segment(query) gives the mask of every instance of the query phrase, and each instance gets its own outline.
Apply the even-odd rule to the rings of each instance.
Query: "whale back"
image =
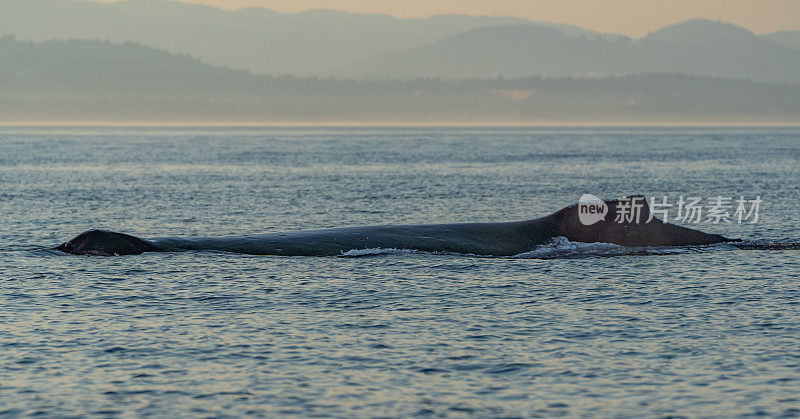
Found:
[[[321,256],[341,254],[351,250],[389,248],[507,256],[524,252],[557,236],[562,236],[571,241],[589,243],[601,242],[633,247],[648,246],[681,246],[704,245],[732,241],[720,235],[710,234],[665,222],[653,217],[644,197],[637,195],[603,202],[596,201],[607,209],[601,216],[595,213],[592,224],[581,220],[581,203],[564,208],[550,215],[534,220],[515,222],[351,227],[268,234],[251,236],[211,238],[156,238],[149,241],[125,234],[101,230],[90,230],[55,248],[69,254],[110,256],[185,250],[211,250],[250,254],[297,256]]]
[[[704,245],[733,241],[718,234],[711,234],[665,222],[651,215],[651,211],[644,196],[634,195],[623,198],[604,201],[609,210],[600,221],[588,226],[581,221],[580,204],[571,205],[545,218],[554,225],[555,235],[566,237],[570,241],[590,243],[601,242],[635,247],[642,246],[671,246]]]
[[[82,255],[112,256],[117,255],[135,255],[147,252],[157,252],[163,250],[147,241],[127,234],[101,230],[89,230],[79,235],[73,239],[55,248],[55,249],[69,254]]]

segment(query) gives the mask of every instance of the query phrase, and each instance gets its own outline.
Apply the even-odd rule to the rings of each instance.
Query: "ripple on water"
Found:
[[[42,131],[30,129],[1,130],[0,260],[0,415],[83,416],[465,416],[489,417],[751,415],[798,417],[798,346],[800,342],[800,266],[795,252],[757,248],[635,249],[555,241],[520,258],[485,258],[376,249],[340,258],[284,258],[193,252],[112,258],[65,257],[44,249],[89,228],[110,228],[143,236],[231,235],[327,226],[520,219],[546,214],[585,193],[614,197],[620,193],[759,194],[766,204],[760,224],[703,226],[726,236],[791,241],[800,237],[796,219],[800,203],[800,135],[796,128],[710,129],[344,129],[150,130],[143,127]]]

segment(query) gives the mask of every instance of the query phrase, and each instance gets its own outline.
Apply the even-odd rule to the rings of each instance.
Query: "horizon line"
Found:
[[[779,122],[749,121],[740,122],[708,121],[704,122],[656,121],[629,122],[621,121],[568,122],[561,121],[508,123],[502,122],[425,122],[421,121],[411,122],[362,122],[352,121],[302,122],[296,121],[274,122],[194,122],[176,121],[172,122],[138,121],[117,122],[91,121],[66,122],[54,121],[30,122],[0,122],[0,128],[56,128],[60,127],[81,128],[101,127],[162,128],[233,128],[237,127],[246,128],[435,128],[597,128],[659,127],[670,128],[791,128],[800,127],[800,120]]]

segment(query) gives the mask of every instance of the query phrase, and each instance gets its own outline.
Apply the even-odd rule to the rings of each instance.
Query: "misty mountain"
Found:
[[[353,68],[361,76],[377,78],[458,77],[514,77],[540,75],[589,77],[657,72],[665,72],[717,77],[750,79],[760,81],[800,83],[800,52],[732,24],[703,20],[692,20],[667,27],[635,40],[622,37],[612,38],[589,34],[571,35],[558,28],[522,24],[479,28],[446,37],[435,43],[385,55]]]
[[[174,54],[133,43],[114,44],[101,41],[50,41],[42,43],[23,42],[7,37],[0,39],[0,123],[33,122],[245,122],[324,123],[333,122],[412,123],[651,122],[800,122],[800,86],[680,75],[656,74],[585,79],[532,77],[516,79],[495,79],[372,81],[260,76],[244,71],[209,65],[188,56]]]
[[[760,36],[735,25],[704,20],[693,20],[666,27],[639,39],[612,34],[601,34],[572,26],[535,23],[523,19],[448,15],[419,19],[400,19],[385,15],[320,10],[297,13],[281,13],[262,8],[227,11],[211,7],[163,0],[131,0],[113,3],[99,3],[81,0],[0,0],[0,34],[13,35],[22,40],[44,41],[54,39],[108,40],[117,43],[129,41],[180,54],[188,54],[208,63],[247,70],[257,74],[358,78],[402,78],[435,77],[448,78],[547,76],[593,77],[651,72],[664,72],[776,82],[800,82],[800,32],[781,32]]]
[[[32,101],[47,100],[111,100],[140,97],[156,100],[180,96],[186,99],[197,100],[209,95],[237,95],[237,89],[246,89],[249,84],[264,83],[261,79],[245,71],[209,65],[189,56],[175,54],[134,43],[113,44],[106,41],[49,41],[41,43],[21,42],[8,36],[0,39],[0,96]]]
[[[780,31],[769,34],[763,36],[763,37],[772,41],[794,49],[800,49],[800,31]]]
[[[406,49],[432,42],[443,37],[478,27],[525,22],[521,19],[445,15],[422,19],[398,19],[387,15],[363,14],[321,10],[289,14],[258,8],[229,11],[193,4],[155,0],[123,1],[109,4],[86,1],[46,0],[0,0],[0,35],[14,35],[19,39],[39,41],[66,39],[107,40],[114,42],[132,41],[171,52],[191,55],[209,63],[243,69],[262,74],[281,75],[285,74],[325,76],[337,74],[346,76],[344,69],[373,56],[396,50]]]

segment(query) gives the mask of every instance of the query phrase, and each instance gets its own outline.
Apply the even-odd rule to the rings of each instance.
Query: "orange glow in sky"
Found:
[[[782,30],[800,30],[800,0],[561,0],[557,1],[551,0],[182,0],[187,2],[207,5],[227,9],[235,9],[247,7],[263,7],[282,12],[294,12],[312,9],[330,9],[357,12],[390,14],[399,17],[421,17],[438,14],[462,14],[524,17],[531,20],[571,24],[598,31],[620,33],[636,38],[656,29],[688,19],[699,18],[722,20],[745,27],[757,33],[764,33]],[[98,0],[111,3],[116,0]]]

